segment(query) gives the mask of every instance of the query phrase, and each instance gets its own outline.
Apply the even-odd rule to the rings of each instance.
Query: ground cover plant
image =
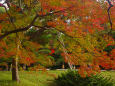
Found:
[[[104,76],[100,74],[92,75],[84,77],[85,78],[81,77],[81,76],[78,72],[78,71],[71,70],[65,73],[61,73],[63,74],[59,75],[57,79],[55,79],[55,83],[60,86],[114,86],[115,85],[115,81],[111,79],[110,75],[109,77]]]

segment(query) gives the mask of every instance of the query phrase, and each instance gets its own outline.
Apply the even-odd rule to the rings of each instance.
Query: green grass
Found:
[[[40,71],[34,72],[30,71],[32,72],[22,71],[24,72],[19,72],[20,79],[20,83],[18,84],[15,83],[17,82],[12,82],[11,77],[11,72],[1,71],[0,72],[0,86],[51,86],[53,79],[63,72],[65,71],[50,71],[44,72]]]
[[[110,76],[115,82],[115,71],[105,71],[100,73],[104,74],[102,75],[108,77]]]
[[[53,71],[41,72],[42,71],[35,72],[31,72],[33,71],[29,72],[25,71],[21,72],[19,72],[20,78],[20,83],[16,84],[16,82],[12,82],[11,77],[11,72],[0,71],[0,86],[56,86],[55,83],[53,83],[54,78],[61,74],[62,72],[66,72],[64,71]],[[106,77],[111,76],[114,80],[115,82],[115,71],[106,71],[101,73]]]

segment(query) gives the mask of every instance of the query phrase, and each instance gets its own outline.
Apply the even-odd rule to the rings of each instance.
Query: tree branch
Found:
[[[28,30],[34,23],[38,17],[38,16],[37,14],[29,25],[23,28],[19,28],[8,32],[0,36],[0,40],[2,40],[2,39],[10,34],[14,33],[21,32]]]
[[[4,7],[5,10],[7,15],[9,18],[10,23],[12,24],[15,29],[16,29],[16,27],[13,21],[12,20],[11,16],[10,15],[7,10],[6,6],[5,6],[2,4],[0,4],[0,7]],[[7,0],[7,1],[8,1],[9,0]],[[7,4],[8,4],[8,3],[7,2]]]
[[[38,17],[43,17],[51,15],[62,12],[64,12],[64,11],[69,9],[73,7],[68,7],[70,8],[66,8],[62,10],[57,11],[43,15],[40,15],[36,14],[36,15],[32,21],[28,26],[21,28],[16,29],[3,34],[3,35],[0,36],[0,40],[2,40],[2,39],[10,34],[14,33],[21,32],[28,30],[31,26],[33,26],[34,23]]]
[[[110,23],[111,29],[109,33],[108,33],[110,36],[112,29],[112,21],[110,15],[110,10],[113,6],[110,1],[111,0],[107,0],[107,1],[109,4],[109,8],[107,9],[108,17]]]

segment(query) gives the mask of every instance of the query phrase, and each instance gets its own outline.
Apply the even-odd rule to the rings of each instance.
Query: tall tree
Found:
[[[63,41],[63,43],[59,41],[61,46],[62,46],[65,53],[66,60],[68,61],[70,65],[76,64],[81,65],[80,68],[80,73],[83,77],[84,75],[83,71],[86,70],[87,73],[93,73],[92,69],[93,70],[98,71],[99,67],[98,65],[98,61],[97,57],[103,56],[103,52],[99,45],[100,41],[100,38],[96,37],[97,33],[107,29],[108,32],[107,37],[111,38],[111,30],[115,29],[113,24],[112,28],[112,23],[110,15],[110,9],[112,9],[112,13],[114,14],[115,6],[113,6],[111,2],[107,0],[108,3],[105,2],[101,3],[97,2],[97,0],[48,0],[6,0],[7,6],[9,7],[7,7],[2,4],[0,4],[0,6],[5,8],[6,12],[7,13],[0,14],[1,15],[5,17],[0,18],[1,23],[0,24],[1,31],[0,40],[9,35],[14,33],[19,34],[17,33],[27,31],[33,27],[35,27],[37,31],[38,32],[34,35],[40,36],[38,35],[46,30],[56,30],[58,35],[59,31],[62,35]],[[115,20],[114,15],[112,15],[113,23],[114,24],[114,18]],[[106,42],[110,41],[112,39],[107,40],[105,36]],[[17,54],[18,52],[18,43],[17,45]],[[14,79],[18,81],[17,77]],[[108,20],[108,16],[109,18],[109,23]],[[104,37],[104,35],[101,36]],[[17,35],[16,38],[18,38]]]

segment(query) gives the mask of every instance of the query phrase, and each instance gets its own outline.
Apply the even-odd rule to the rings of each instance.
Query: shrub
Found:
[[[104,77],[100,74],[94,75],[89,76],[91,77],[85,76],[87,77],[83,78],[79,75],[77,71],[69,71],[65,73],[64,73],[59,76],[58,75],[58,79],[57,77],[54,81],[58,86],[113,86],[114,84],[113,79],[112,81],[111,77]]]

